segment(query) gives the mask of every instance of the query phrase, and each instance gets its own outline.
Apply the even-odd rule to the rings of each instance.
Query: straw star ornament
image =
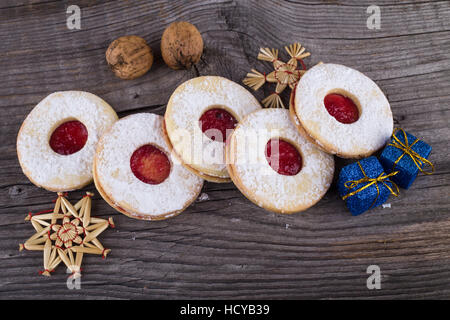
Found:
[[[285,47],[286,52],[290,55],[290,60],[286,63],[278,59],[278,49],[260,48],[260,51],[257,57],[259,60],[271,62],[273,65],[274,71],[268,74],[259,72],[253,68],[243,81],[243,83],[256,91],[260,88],[267,82],[272,83],[276,83],[275,91],[261,101],[265,107],[274,108],[285,108],[285,107],[279,95],[288,87],[292,90],[306,71],[306,67],[302,59],[310,56],[310,52],[305,52],[306,50],[299,42]],[[300,62],[302,69],[297,69],[298,65],[298,62]]]
[[[109,227],[114,228],[114,223],[111,217],[107,220],[93,217],[91,217],[91,201],[92,193],[87,192],[85,196],[73,206],[66,198],[66,194],[62,193],[58,193],[58,198],[56,199],[54,209],[41,212],[34,215],[31,213],[24,219],[31,222],[36,232],[23,244],[19,244],[19,251],[25,250],[43,251],[43,258],[44,270],[39,273],[45,276],[49,276],[62,261],[76,278],[81,276],[81,265],[84,254],[94,254],[101,255],[104,259],[111,250],[105,249],[97,238],[101,233]]]

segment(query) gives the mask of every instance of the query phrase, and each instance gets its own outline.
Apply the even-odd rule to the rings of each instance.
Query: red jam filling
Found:
[[[219,108],[216,108],[205,111],[199,120],[202,132],[209,138],[214,141],[222,142],[226,142],[228,136],[231,132],[236,126],[238,122],[230,113],[223,109]]]
[[[302,166],[302,158],[299,152],[293,145],[288,142],[275,138],[269,140],[266,145],[265,154],[267,160],[272,169],[278,173],[282,175],[286,175],[290,176],[295,175],[301,170]]]
[[[55,129],[50,137],[49,144],[53,151],[59,154],[64,155],[69,155],[77,152],[83,148],[86,142],[88,137],[88,133],[87,129],[84,124],[76,120],[71,120],[73,121],[68,121],[62,124]]]
[[[171,167],[168,157],[165,153],[156,147],[150,144],[142,146],[134,151],[130,159],[130,166],[133,173],[138,179],[145,183],[154,185],[162,183],[169,175]]]
[[[353,123],[357,121],[359,117],[359,111],[356,105],[351,99],[340,94],[332,93],[325,96],[324,101],[325,107],[330,115],[334,117],[338,121],[342,123],[347,124]]]

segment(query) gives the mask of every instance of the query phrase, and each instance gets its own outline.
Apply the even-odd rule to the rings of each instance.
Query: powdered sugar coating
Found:
[[[260,206],[273,211],[284,213],[290,213],[305,210],[321,199],[328,189],[332,181],[334,170],[334,157],[321,151],[299,133],[289,119],[289,111],[284,109],[264,109],[249,114],[237,127],[230,138],[230,142],[227,148],[227,159],[233,172],[231,177],[247,197]],[[270,138],[278,138],[288,141],[296,147],[302,156],[303,166],[297,175],[289,176],[279,174],[270,167],[265,155],[265,147]],[[251,138],[253,135],[256,139]]]
[[[213,176],[224,178],[229,178],[224,159],[224,146],[222,142],[213,141],[204,135],[199,125],[199,119],[205,111],[214,107],[222,107],[233,115],[237,121],[241,120],[249,113],[261,108],[260,104],[252,94],[240,85],[223,77],[213,76],[204,76],[188,80],[179,86],[172,95],[168,103],[165,117],[167,133],[175,152],[179,155],[183,162],[198,171]]]
[[[170,156],[170,151],[163,137],[163,117],[148,113],[141,113],[128,116],[117,121],[109,131],[101,138],[95,159],[96,175],[96,183],[98,182],[108,198],[116,205],[138,216],[148,216],[148,219],[182,210],[198,196],[203,184],[203,180],[190,172],[177,162],[175,158]],[[169,175],[162,183],[155,185],[147,184],[139,180],[131,171],[130,162],[131,156],[136,149],[147,144],[152,144],[168,155],[171,162],[171,170]]]
[[[38,186],[53,191],[68,191],[80,188],[92,180],[92,163],[97,143],[101,135],[117,120],[117,116],[113,109],[103,100],[97,96],[87,92],[75,91],[64,91],[52,93],[35,106],[25,120],[18,135],[17,142],[17,152],[22,169],[29,179]],[[50,137],[56,127],[69,120],[77,120],[83,123],[88,131],[88,138],[83,148],[79,151],[69,155],[61,155],[53,151],[49,144]]]
[[[297,85],[295,99],[295,111],[305,131],[315,140],[330,152],[345,157],[356,157],[367,156],[384,146],[391,136],[393,129],[393,119],[389,102],[379,87],[368,77],[356,70],[337,64],[321,64],[315,66],[305,73]],[[356,122],[349,124],[341,123],[328,113],[324,105],[324,97],[331,92],[337,92],[350,93],[350,98],[357,97],[355,103],[360,105],[360,117]]]

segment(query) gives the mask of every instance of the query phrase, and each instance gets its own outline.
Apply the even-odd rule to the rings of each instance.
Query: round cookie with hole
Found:
[[[99,137],[112,126],[114,122],[118,119],[117,115],[110,105],[96,95],[87,92],[77,91],[65,91],[52,93],[35,106],[23,123],[17,136],[17,151],[19,162],[24,173],[35,185],[55,192],[76,190],[92,182],[92,163]]]
[[[186,81],[175,90],[169,100],[164,118],[165,122],[165,129],[168,143],[187,169],[208,181],[217,182],[230,182],[230,178],[226,167],[224,151],[227,138],[239,122],[248,114],[262,108],[256,98],[247,90],[235,82],[219,76],[203,76]]]
[[[319,64],[307,71],[296,85],[293,109],[299,124],[297,126],[302,134],[306,135],[324,150],[344,158],[365,158],[384,146],[391,136],[393,129],[393,118],[389,102],[379,87],[369,78],[357,70],[339,64]]]
[[[295,98],[296,88],[294,88],[291,92],[289,102],[289,116],[291,121],[297,129],[301,134],[304,137],[309,141],[314,144],[315,144],[317,148],[325,152],[328,152],[322,148],[319,142],[318,142],[311,138],[303,128],[298,119],[295,112]]]
[[[324,196],[331,184],[334,172],[334,157],[322,151],[300,134],[290,120],[288,110],[282,109],[262,109],[246,116],[232,133],[226,147],[226,157],[227,165],[231,178],[240,191],[251,201],[257,205],[271,211],[279,213],[294,213],[308,209],[316,203]]]
[[[175,216],[185,210],[198,196],[203,185],[203,180],[183,167],[175,158],[171,156],[170,150],[163,137],[163,116],[147,113],[141,113],[125,117],[116,122],[107,133],[101,137],[94,160],[94,183],[105,201],[118,211],[133,218],[145,220],[160,220]]]

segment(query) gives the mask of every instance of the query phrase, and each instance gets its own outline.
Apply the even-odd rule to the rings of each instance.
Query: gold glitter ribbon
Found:
[[[372,208],[376,202],[380,194],[380,190],[378,184],[378,183],[382,183],[390,192],[392,194],[397,197],[399,194],[399,189],[397,185],[393,182],[389,180],[389,177],[396,175],[399,171],[395,171],[389,174],[383,172],[376,178],[369,178],[366,174],[362,166],[358,160],[357,163],[359,167],[362,173],[363,173],[364,177],[358,180],[350,180],[344,183],[344,186],[349,189],[353,189],[362,183],[367,183],[367,184],[358,189],[343,196],[342,199],[345,200],[350,197],[360,192],[373,185],[375,185],[377,190],[377,195],[371,206],[368,208]],[[387,179],[392,185],[394,189],[389,186],[386,182]]]
[[[396,128],[393,133],[393,141],[387,145],[400,149],[402,151],[403,151],[402,155],[398,157],[393,166],[393,171],[396,166],[402,158],[406,155],[410,156],[410,157],[419,170],[423,173],[427,175],[431,175],[435,169],[433,164],[428,160],[418,154],[418,153],[410,148],[420,140],[418,138],[410,145],[405,131],[401,128]],[[399,130],[403,134],[405,143],[404,143],[395,135]],[[431,172],[425,171],[421,167],[426,164],[432,168]]]

